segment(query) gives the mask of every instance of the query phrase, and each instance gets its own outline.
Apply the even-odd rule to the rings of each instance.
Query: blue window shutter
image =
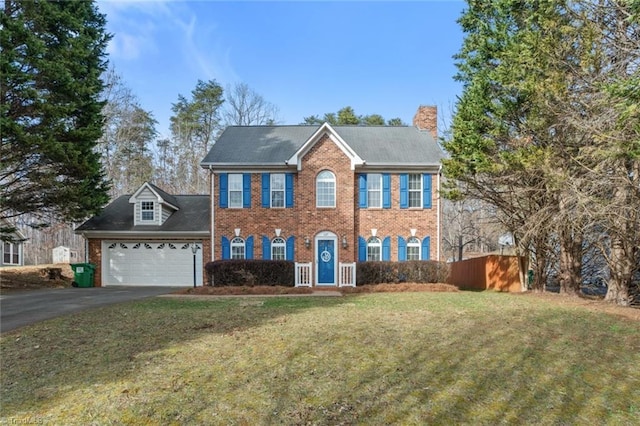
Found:
[[[243,174],[243,208],[250,208],[251,206],[251,174],[245,173],[247,174]]]
[[[421,260],[430,260],[430,237],[425,237],[422,241],[421,256]]]
[[[286,240],[286,260],[292,261],[294,260],[294,256],[295,238],[293,235]]]
[[[423,174],[423,208],[432,208],[432,176],[429,174]]]
[[[219,208],[228,208],[228,175],[225,173],[221,174],[219,181],[220,185],[219,192],[220,190],[219,197]]]
[[[294,177],[292,173],[287,173],[285,176],[285,208],[292,208],[294,204]]]
[[[266,236],[262,236],[262,242],[263,254],[262,259],[267,260],[271,259],[271,243],[270,239]]]
[[[359,262],[363,262],[367,260],[367,245],[366,241],[363,237],[359,236],[358,239],[358,260]]]
[[[406,246],[406,241],[403,237],[399,236],[398,237],[398,261],[406,261],[407,257],[406,254],[407,244]]]
[[[221,238],[222,254],[222,259],[230,259],[230,244],[229,240],[225,237],[224,236]]]
[[[401,209],[405,209],[409,207],[408,198],[408,174],[402,174],[399,176],[400,180],[400,207]]]
[[[262,207],[265,208],[270,208],[270,173],[262,173],[261,197]]]
[[[391,240],[390,237],[386,237],[383,239],[382,246],[382,260],[385,261],[390,261]]]
[[[367,175],[365,174],[361,174],[358,176],[359,188],[359,207],[362,208],[367,208]]]
[[[383,202],[383,208],[391,208],[391,183],[390,174],[387,173],[382,175]]]
[[[252,259],[255,257],[253,256],[254,250],[254,240],[253,236],[251,236],[246,239],[245,246],[245,258],[248,259]]]

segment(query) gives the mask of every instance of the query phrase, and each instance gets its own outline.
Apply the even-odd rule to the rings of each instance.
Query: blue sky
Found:
[[[176,102],[178,94],[189,95],[198,80],[215,79],[223,88],[242,81],[279,108],[280,124],[300,124],[305,116],[334,112],[349,104],[357,114],[380,114],[387,119],[398,117],[409,124],[419,104],[438,105],[440,117],[439,127],[447,124],[462,86],[452,79],[456,71],[452,57],[460,49],[463,35],[456,21],[465,7],[465,2],[449,1],[373,2],[353,1],[299,2],[143,1],[109,1],[98,1],[98,7],[107,17],[107,30],[114,35],[108,49],[110,61],[139,99],[142,107],[152,112],[158,123],[159,136],[169,136],[168,126],[172,103]]]

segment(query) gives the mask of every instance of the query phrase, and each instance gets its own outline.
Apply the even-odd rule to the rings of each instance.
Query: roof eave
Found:
[[[149,238],[153,239],[162,238],[174,238],[178,239],[191,238],[199,238],[210,237],[210,232],[208,231],[118,231],[96,230],[77,230],[73,233],[81,235],[88,239],[92,238],[94,239],[99,238],[103,239],[120,238],[132,239],[135,238]]]
[[[400,170],[415,171],[430,171],[439,172],[441,168],[441,163],[391,163],[383,162],[373,163],[368,161],[363,164],[356,169],[359,170],[392,170],[396,171]]]
[[[201,163],[201,167],[216,172],[222,172],[230,170],[236,171],[245,170],[259,171],[280,170],[289,170],[296,171],[296,164],[289,164],[284,160],[280,163],[209,163]]]

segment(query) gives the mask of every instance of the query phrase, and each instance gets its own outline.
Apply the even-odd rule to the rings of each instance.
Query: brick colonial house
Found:
[[[439,259],[440,205],[438,194],[442,153],[437,143],[437,115],[435,107],[421,106],[414,118],[414,127],[356,126],[332,126],[326,123],[320,126],[231,126],[224,131],[201,164],[210,171],[211,249],[211,259],[288,259],[307,266],[307,286],[337,286],[340,273],[339,263],[349,264],[357,261]]]
[[[193,285],[194,265],[197,285],[203,284],[203,264],[210,260],[229,259],[285,259],[296,261],[297,283],[314,286],[335,286],[342,283],[342,265],[347,265],[354,274],[357,261],[435,259],[440,258],[440,205],[438,194],[442,153],[437,143],[437,113],[435,107],[421,105],[414,118],[414,127],[358,126],[230,126],[222,133],[201,164],[210,174],[210,195],[172,195],[147,182],[133,194],[120,197],[107,206],[101,214],[88,220],[75,231],[87,239],[88,261],[96,265],[95,285]]]

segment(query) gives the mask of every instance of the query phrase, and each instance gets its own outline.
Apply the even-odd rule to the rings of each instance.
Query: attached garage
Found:
[[[103,274],[102,285],[171,286],[193,286],[194,276],[194,260],[193,247],[196,246],[195,263],[196,286],[201,286],[203,282],[203,266],[202,245],[187,241],[128,241],[102,241]]]
[[[87,242],[87,261],[96,266],[94,277],[94,286],[194,286],[194,259],[193,246],[197,247],[195,257],[196,285],[200,286],[207,282],[203,267],[211,258],[210,231],[210,203],[208,195],[171,195],[147,181],[133,194],[119,197],[106,206],[100,214],[91,218],[76,229],[76,233],[83,235]]]

